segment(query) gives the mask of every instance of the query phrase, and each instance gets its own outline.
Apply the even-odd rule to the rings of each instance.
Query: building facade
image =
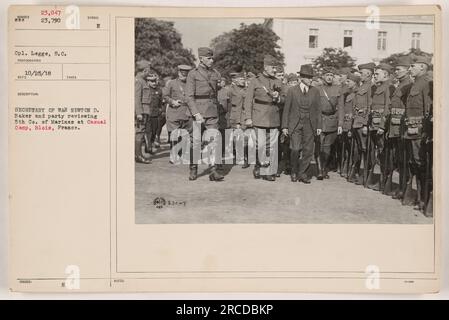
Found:
[[[313,19],[309,18],[293,19],[274,19],[272,26],[274,32],[281,38],[279,44],[285,56],[286,72],[296,72],[302,64],[311,63],[327,47],[342,48],[359,63],[376,62],[395,53],[406,52],[411,48],[419,49],[429,53],[434,53],[434,29],[433,18],[428,16],[412,16],[410,17],[391,17],[380,21],[377,29],[367,27],[366,18],[333,18]]]

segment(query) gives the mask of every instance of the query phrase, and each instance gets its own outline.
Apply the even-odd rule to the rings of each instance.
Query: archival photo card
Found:
[[[45,6],[11,6],[8,14],[10,213],[10,289],[15,292],[332,292],[430,293],[439,291],[441,255],[442,116],[441,107],[441,13],[438,6],[251,8],[225,8]]]

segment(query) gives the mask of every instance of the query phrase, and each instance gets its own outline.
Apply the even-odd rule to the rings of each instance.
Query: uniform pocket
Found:
[[[149,104],[151,100],[151,93],[150,88],[147,87],[146,89],[145,86],[142,90],[142,101],[140,102],[144,103]]]
[[[373,117],[372,120],[372,124],[377,125],[379,125],[381,121],[381,118],[379,117]]]
[[[390,121],[392,125],[400,125],[401,121],[401,120],[400,118],[392,117]]]

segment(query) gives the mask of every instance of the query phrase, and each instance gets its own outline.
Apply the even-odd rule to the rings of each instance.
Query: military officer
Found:
[[[428,57],[418,56],[409,68],[411,76],[415,79],[411,87],[407,98],[405,116],[405,131],[404,135],[411,175],[410,176],[407,183],[407,189],[411,189],[413,176],[416,176],[417,190],[417,196],[414,202],[417,204],[417,209],[423,211],[425,206],[424,202],[425,198],[424,188],[426,163],[424,148],[424,143],[426,138],[426,134],[423,130],[423,124],[424,118],[429,116],[431,104],[429,82],[426,76],[430,63]]]
[[[278,169],[275,177],[280,177],[282,173],[287,175],[291,175],[290,152],[289,139],[288,135],[285,135],[281,133],[278,140]],[[279,64],[277,72],[277,78],[282,81],[282,95],[285,96],[289,87],[293,86],[296,81],[297,85],[298,79],[297,75],[293,74],[291,76],[285,75],[283,66]],[[280,118],[282,121],[283,108],[284,104],[280,104]],[[279,127],[280,132],[281,131],[282,127]],[[288,83],[290,79],[290,86]]]
[[[246,92],[246,80],[244,74],[240,72],[234,72],[230,74],[232,81],[229,91],[230,105],[231,105],[229,115],[229,127],[233,129],[232,134],[229,140],[230,144],[235,146],[236,164],[240,164],[243,160],[242,168],[249,168],[248,157],[248,138],[243,131],[245,129],[244,120],[244,114],[243,109]]]
[[[292,73],[288,75],[287,80],[287,85],[290,87],[296,86],[298,83],[299,79],[297,75],[293,73]]]
[[[253,174],[256,179],[262,178],[269,181],[275,181],[276,177],[278,162],[278,148],[277,143],[279,134],[280,118],[280,107],[284,101],[284,97],[282,93],[282,82],[276,78],[276,68],[279,64],[274,57],[267,55],[264,59],[264,71],[255,78],[250,81],[247,91],[244,104],[245,114],[245,125],[254,127],[257,138],[257,158]]]
[[[381,63],[376,67],[374,74],[374,80],[376,84],[376,88],[372,93],[372,104],[370,110],[369,136],[371,148],[368,150],[369,154],[368,169],[368,176],[366,186],[371,189],[378,191],[383,191],[385,183],[385,169],[384,136],[387,112],[390,108],[390,82],[390,75],[392,68],[389,64]],[[380,178],[377,182],[374,176],[374,168],[377,163],[380,167]]]
[[[155,152],[153,148],[155,145],[157,134],[158,129],[160,125],[159,121],[161,117],[163,101],[162,89],[159,85],[158,81],[159,81],[156,71],[151,70],[146,79],[147,81],[147,87],[144,87],[144,94],[145,98],[148,94],[148,120],[146,128],[147,143],[146,146],[147,151],[151,154]]]
[[[340,94],[340,87],[334,83],[334,77],[337,71],[333,68],[326,67],[323,71],[323,85],[319,87],[322,118],[322,132],[319,138],[319,143],[314,146],[316,147],[315,156],[317,162],[318,172],[317,179],[320,180],[329,178],[328,174],[329,170],[331,153],[331,149],[337,137],[337,121],[338,123],[337,108],[338,101]]]
[[[192,127],[191,131],[192,147],[189,180],[196,180],[198,176],[197,171],[198,171],[199,155],[201,148],[201,135],[204,130],[211,130],[210,133],[214,136],[214,130],[218,130],[218,102],[217,98],[218,88],[217,83],[221,78],[220,73],[212,68],[213,60],[213,52],[210,48],[204,47],[198,48],[199,65],[188,73],[185,90],[186,94],[187,105],[191,115]],[[209,164],[210,173],[209,177],[210,181],[221,181],[225,178],[216,171],[216,157],[221,158],[221,149],[216,146],[222,143],[217,134],[208,141],[208,147],[211,151],[207,159]],[[201,124],[200,135],[196,129]]]
[[[338,116],[338,132],[342,138],[342,157],[343,163],[340,175],[348,179],[348,169],[353,163],[358,161],[358,154],[356,148],[354,148],[355,141],[353,139],[352,130],[353,112],[353,108],[355,95],[355,91],[360,81],[360,76],[349,73],[345,82],[345,89],[339,97]]]
[[[150,68],[150,62],[145,60],[141,60],[136,63],[136,67],[137,73],[135,79],[135,158],[136,162],[145,163],[151,163],[151,160],[143,156],[142,151],[142,144],[146,141],[145,135],[148,118],[147,107],[149,100],[148,101],[149,96],[144,94],[144,92],[148,86],[146,80],[147,75],[149,74]]]
[[[299,181],[309,185],[310,180],[306,173],[310,165],[313,156],[314,136],[321,136],[322,122],[322,118],[320,98],[320,91],[315,87],[311,86],[313,75],[313,69],[312,65],[309,64],[300,66],[300,85],[288,88],[282,119],[282,131],[284,135],[289,135],[290,139],[291,165],[291,182]]]
[[[187,140],[185,133],[191,130],[189,112],[185,92],[186,81],[188,72],[192,70],[192,66],[182,64],[177,66],[178,72],[178,76],[176,79],[168,81],[163,91],[164,99],[168,104],[166,115],[166,123],[169,139],[171,142],[171,149],[170,162],[175,163],[177,159],[176,155],[182,153],[187,154],[185,149]],[[176,148],[176,151],[173,147],[177,145],[180,140],[184,142],[183,149]]]
[[[403,128],[401,126],[405,112],[406,100],[412,84],[408,69],[410,67],[411,61],[409,56],[403,56],[399,58],[395,67],[395,77],[398,81],[398,85],[393,91],[391,99],[390,109],[385,114],[390,117],[386,123],[386,129],[385,152],[387,157],[386,174],[386,183],[384,193],[398,199],[402,199],[407,176],[407,167],[404,167],[403,161],[405,161],[404,156],[404,144],[401,138]],[[394,170],[399,171],[399,188],[393,190],[392,178]]]
[[[348,181],[353,182],[360,185],[364,183],[364,175],[361,175],[360,168],[362,158],[364,163],[364,167],[366,167],[367,153],[368,118],[372,100],[372,76],[374,71],[375,65],[374,63],[367,63],[365,64],[360,64],[358,67],[360,74],[360,83],[355,91],[353,115],[353,122],[352,127],[353,135],[356,140],[357,146],[357,151],[359,155],[358,159],[352,164],[350,174]]]
[[[218,91],[217,95],[218,105],[218,126],[221,136],[222,155],[224,156],[226,151],[226,142],[225,144],[226,136],[226,131],[229,127],[230,100],[230,96],[229,87],[225,86],[227,81],[223,76],[218,83]],[[221,167],[221,163],[216,165],[219,170]]]

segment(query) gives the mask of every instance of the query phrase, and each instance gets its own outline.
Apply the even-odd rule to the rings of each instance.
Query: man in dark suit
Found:
[[[292,168],[291,177],[292,182],[298,181],[309,184],[311,180],[307,177],[306,172],[309,166],[313,156],[314,140],[315,135],[320,135],[322,130],[322,123],[320,99],[320,93],[318,89],[311,86],[313,75],[313,69],[311,64],[306,65],[302,65],[300,69],[300,84],[288,89],[282,119],[282,131],[284,135],[290,135],[291,163]],[[299,157],[302,151],[302,156],[300,160]]]

